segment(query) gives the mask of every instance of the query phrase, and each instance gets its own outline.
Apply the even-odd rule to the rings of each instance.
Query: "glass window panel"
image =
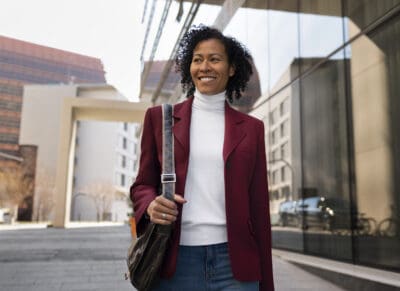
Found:
[[[303,251],[303,233],[299,226],[297,214],[295,212],[295,205],[298,198],[298,191],[301,187],[301,151],[300,140],[301,136],[300,127],[299,82],[295,81],[289,86],[267,99],[257,110],[263,112],[264,116],[270,116],[270,120],[275,119],[274,125],[270,122],[265,126],[266,133],[266,139],[268,158],[268,168],[271,175],[269,176],[270,208],[273,236],[273,246],[279,248],[284,248],[299,251]],[[279,132],[281,123],[288,127],[286,136],[281,138]],[[297,70],[293,64],[287,68],[287,71]],[[283,111],[286,112],[283,116],[280,113],[280,105],[283,104]],[[275,155],[278,159],[272,159],[272,152],[277,152]],[[288,130],[293,127],[293,131]],[[273,137],[275,142],[272,144]]]
[[[268,79],[269,90],[271,94],[276,92],[298,76],[298,71],[291,71],[289,69],[299,56],[299,42],[298,19],[298,13],[275,10],[268,10],[268,23],[269,31],[268,29],[269,52],[269,66]]]
[[[367,35],[363,35],[350,44],[351,54],[350,65],[351,89],[353,108],[354,155],[355,165],[356,197],[358,214],[354,230],[357,253],[356,261],[364,264],[379,265],[400,271],[400,246],[399,242],[400,232],[399,220],[400,198],[400,103],[399,99],[400,93],[399,79],[400,75],[400,17],[399,15]]]
[[[357,34],[362,30],[375,21],[381,17],[391,9],[400,5],[400,0],[349,0],[345,2],[344,12],[347,18],[348,36],[350,38]]]
[[[347,63],[342,50],[342,59],[330,59],[323,63],[315,70],[301,80],[301,105],[300,109],[302,140],[301,146],[302,160],[302,170],[303,184],[300,192],[302,200],[298,207],[298,211],[300,218],[300,223],[305,233],[305,252],[343,260],[352,260],[351,245],[351,230],[348,149],[347,116],[347,109],[345,83],[345,71]],[[325,207],[316,207],[324,201],[330,201]]]
[[[342,45],[343,41],[343,21],[341,9],[341,0],[332,0],[328,1],[322,0],[300,0],[300,9],[299,20],[300,24],[299,28],[300,32],[300,52],[302,64],[301,69],[302,72],[308,69],[319,62],[326,57],[336,49]]]
[[[258,5],[258,9],[250,8],[239,8],[224,31],[225,34],[234,37],[245,45],[253,56],[254,64],[253,76],[249,83],[247,91],[249,96],[245,96],[248,98],[255,96],[254,100],[248,101],[252,104],[255,100],[257,98],[268,91],[268,55],[268,12],[266,9],[266,1],[257,1]],[[254,32],[257,31],[257,37],[254,37]]]

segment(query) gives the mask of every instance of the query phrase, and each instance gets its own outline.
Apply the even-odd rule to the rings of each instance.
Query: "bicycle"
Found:
[[[392,237],[390,238],[394,237],[399,236],[400,224],[400,218],[398,214],[396,217],[396,212],[394,207],[395,206],[391,205],[391,209],[392,215],[389,217],[381,221],[378,225],[378,232],[379,236]]]
[[[372,235],[376,234],[376,230],[378,229],[376,220],[374,218],[365,216],[365,213],[359,213],[357,219],[355,229],[354,231],[356,235]]]

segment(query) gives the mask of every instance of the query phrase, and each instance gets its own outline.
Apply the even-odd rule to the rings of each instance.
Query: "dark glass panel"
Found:
[[[344,10],[346,15],[348,19],[349,33],[349,38],[350,38],[357,34],[361,30],[365,28],[370,24],[379,18],[390,10],[400,5],[400,0],[348,0],[344,1],[345,5]]]
[[[400,198],[400,100],[400,85],[398,81],[400,77],[400,17],[397,16],[376,29],[367,35],[363,35],[350,44],[348,49],[351,53],[350,65],[351,89],[353,108],[355,168],[357,218],[354,231],[355,239],[356,261],[360,263],[400,270],[400,225],[399,220]]]
[[[352,261],[351,216],[349,178],[347,117],[345,77],[345,70],[347,63],[343,51],[333,58],[321,63],[317,68],[300,80],[301,88],[301,123],[302,141],[301,148],[303,185],[299,193],[301,197],[297,205],[297,213],[301,220],[299,223],[305,232],[304,243],[306,253],[324,256],[342,260]],[[303,58],[299,60],[301,64],[307,66],[314,62],[314,59]]]
[[[268,99],[264,108],[265,116],[264,121],[266,125],[266,134],[267,156],[269,172],[269,183],[271,216],[271,220],[273,224],[272,233],[273,246],[277,248],[282,248],[304,252],[304,234],[301,228],[301,218],[298,213],[299,190],[302,188],[301,183],[301,140],[302,136],[300,128],[300,114],[301,110],[300,106],[299,81],[295,81]],[[288,73],[279,82],[289,82],[292,76],[291,72],[296,75],[298,71],[298,62],[294,61],[286,70]],[[286,128],[283,135],[280,134],[281,128]]]

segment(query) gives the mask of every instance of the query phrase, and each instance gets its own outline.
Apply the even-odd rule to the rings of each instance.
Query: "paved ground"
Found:
[[[123,279],[126,268],[124,259],[130,239],[129,226],[115,226],[113,227],[103,227],[64,229],[46,228],[48,229],[0,230],[0,291],[15,291],[86,290],[116,290],[121,291],[134,289]],[[293,265],[276,257],[274,261],[274,278],[277,291],[302,290],[314,290],[335,291],[343,290],[317,277],[312,275]]]

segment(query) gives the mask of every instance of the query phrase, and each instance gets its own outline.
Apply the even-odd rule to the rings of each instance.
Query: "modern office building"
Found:
[[[76,137],[74,141],[74,148],[71,209],[71,221],[94,221],[98,220],[121,221],[127,220],[127,214],[131,211],[128,205],[128,188],[136,174],[137,162],[137,142],[136,137],[137,125],[128,123],[99,121],[77,120],[75,125]],[[66,98],[90,98],[127,101],[128,100],[111,86],[103,84],[76,84],[72,85],[25,85],[24,89],[20,136],[19,143],[37,146],[35,189],[33,205],[33,219],[45,220],[54,218],[54,192],[57,166],[59,162],[59,141],[62,118],[63,105]]]
[[[143,24],[146,30],[142,53],[144,83],[149,75],[146,63],[174,59],[179,38],[194,24],[211,25],[236,38],[248,47],[254,58],[254,65],[257,70],[260,89],[258,96],[250,96],[256,100],[250,113],[262,119],[266,126],[266,139],[269,173],[271,210],[278,223],[273,228],[273,247],[348,263],[352,267],[367,266],[381,275],[366,279],[388,286],[400,286],[385,278],[400,271],[400,227],[399,223],[400,199],[400,101],[398,97],[400,92],[400,1],[322,0],[284,0],[226,1],[209,0],[203,1],[146,1],[143,17]],[[172,62],[165,62],[150,99],[156,104],[166,101],[177,102],[183,98],[178,81],[174,91],[166,80],[173,69]],[[278,221],[289,208],[293,224],[283,227]],[[163,92],[164,88],[170,90],[167,97]]]
[[[105,74],[102,63],[99,59],[65,51],[35,44],[7,37],[0,36],[0,151],[15,156],[19,156],[18,140],[20,124],[23,89],[23,84],[59,84],[82,83],[106,83]]]

